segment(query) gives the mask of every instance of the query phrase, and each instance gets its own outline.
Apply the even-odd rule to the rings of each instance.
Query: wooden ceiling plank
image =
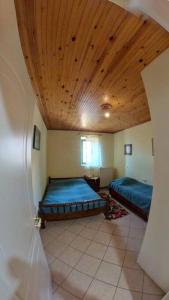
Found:
[[[135,16],[116,5],[106,0],[15,0],[18,24],[24,56],[35,92],[39,101],[39,106],[43,117],[48,128],[62,129],[83,130],[82,115],[86,114],[88,119],[85,130],[115,132],[146,121],[151,118],[144,88],[140,73],[146,66],[169,46],[169,34],[161,27],[151,19],[145,20],[144,16]],[[113,113],[111,119],[105,119],[99,105],[104,101],[104,95],[108,95],[108,101],[113,105]]]
[[[34,88],[38,103],[43,119],[47,126],[48,126],[49,121],[47,115],[47,111],[44,105],[42,97],[42,92],[40,87],[38,83],[35,66],[32,60],[31,50],[31,46],[28,35],[27,20],[26,16],[27,14],[26,6],[26,2],[24,3],[18,0],[15,0],[16,14],[17,16],[18,28],[20,36],[21,44],[23,51],[24,56],[28,71],[31,81],[33,88]]]

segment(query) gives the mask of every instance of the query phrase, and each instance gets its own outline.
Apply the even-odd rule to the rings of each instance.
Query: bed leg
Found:
[[[46,221],[43,217],[41,220],[41,229],[45,229],[46,227]]]

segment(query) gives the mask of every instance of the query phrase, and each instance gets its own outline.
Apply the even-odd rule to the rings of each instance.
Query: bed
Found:
[[[95,215],[106,211],[107,206],[107,202],[103,199],[90,187],[84,178],[63,178],[59,179],[55,178],[49,178],[49,184],[48,184],[43,198],[39,205],[39,216],[41,219],[42,224],[42,228],[45,228],[46,221],[51,221],[69,219]]]
[[[129,208],[130,209],[135,213],[141,217],[146,221],[148,220],[148,217],[151,203],[153,186],[146,184],[145,184],[136,180],[132,178],[127,177],[123,177],[112,181],[109,187],[110,194],[118,201]]]

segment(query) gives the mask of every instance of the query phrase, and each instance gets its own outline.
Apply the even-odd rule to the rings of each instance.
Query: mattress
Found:
[[[106,201],[101,198],[87,183],[84,179],[80,178],[78,179],[64,179],[52,180],[50,184],[47,187],[45,195],[42,202],[40,204],[40,213],[50,214],[51,213],[58,213],[60,214],[72,212],[83,211],[102,207],[106,207]]]
[[[112,181],[110,185],[110,190],[111,188],[114,190],[119,194],[122,196],[131,203],[143,210],[146,214],[148,214],[150,209],[153,189],[152,185],[145,184],[136,180],[132,178],[127,177],[123,177]]]

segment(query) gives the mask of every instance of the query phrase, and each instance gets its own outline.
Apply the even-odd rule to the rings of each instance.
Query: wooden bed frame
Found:
[[[108,204],[107,203],[106,207],[99,207],[95,208],[95,205],[97,200],[90,200],[92,201],[78,202],[79,203],[76,202],[60,204],[57,204],[45,205],[46,209],[47,208],[53,207],[58,208],[58,213],[47,213],[49,214],[39,212],[39,216],[41,219],[41,228],[43,228],[43,230],[46,226],[46,222],[49,221],[67,220],[70,219],[79,218],[96,215],[101,213],[105,213],[106,212],[108,208]],[[66,206],[70,206],[71,208],[71,205],[76,205],[77,211],[71,212],[59,213],[59,207],[63,207],[65,212],[66,208]],[[54,180],[73,179],[82,179],[80,178],[86,179],[82,177],[78,177],[58,178],[53,178],[49,177],[49,181],[47,182],[51,183],[53,179]],[[90,209],[79,211],[77,205],[82,205],[82,209],[83,208],[83,204],[88,205],[88,209],[90,204],[94,205],[93,206],[93,209]],[[43,207],[43,200],[45,196],[47,190],[47,186],[42,200],[39,204],[39,208]],[[87,180],[86,183],[88,184]]]
[[[143,221],[148,221],[148,214],[145,213],[142,209],[131,203],[125,198],[118,193],[111,187],[110,186],[109,191],[110,193],[113,198],[114,198],[123,205],[130,209],[133,212],[143,219],[145,220]]]

